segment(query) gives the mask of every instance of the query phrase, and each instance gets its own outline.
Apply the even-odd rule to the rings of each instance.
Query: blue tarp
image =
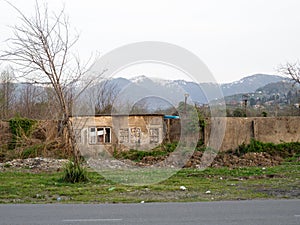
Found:
[[[164,115],[164,119],[180,119],[180,117],[178,116],[168,115]]]

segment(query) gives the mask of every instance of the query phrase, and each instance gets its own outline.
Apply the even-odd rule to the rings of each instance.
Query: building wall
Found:
[[[226,120],[226,127],[223,141],[220,150],[224,151],[232,149],[236,149],[239,145],[244,144],[248,144],[253,139],[264,142],[280,143],[285,142],[296,142],[300,141],[300,117],[256,117],[242,118],[228,117]],[[204,139],[205,144],[208,144],[209,139],[211,131],[211,118],[206,120],[207,125],[205,128],[205,141]],[[216,120],[219,118],[213,118]]]
[[[131,149],[137,149],[144,150],[151,149],[160,144],[164,138],[164,128],[163,115],[145,115],[113,116],[107,115],[109,116],[83,117],[73,118],[73,124],[77,137],[80,148],[86,154],[97,154],[105,150],[111,153],[116,149],[119,151],[123,151]],[[90,130],[96,127],[96,134],[98,137],[98,132],[102,134],[102,128],[105,130],[110,130],[111,135],[111,139],[108,143],[101,139],[102,143],[92,143],[96,139],[99,137],[94,138],[92,130]]]

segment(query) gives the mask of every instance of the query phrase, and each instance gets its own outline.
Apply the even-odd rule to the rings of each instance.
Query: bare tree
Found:
[[[300,85],[300,62],[298,61],[294,63],[287,63],[283,65],[280,65],[278,70],[280,73],[281,74],[290,78],[294,83],[294,85],[296,84]],[[300,110],[299,103],[296,105],[295,103],[295,105],[298,109],[298,114],[300,113],[299,108]],[[299,98],[298,97],[297,101],[299,102]],[[296,91],[296,95],[297,97],[297,93]]]
[[[18,112],[20,116],[35,119],[41,119],[45,118],[45,113],[47,109],[46,108],[46,101],[49,100],[44,97],[46,94],[43,87],[30,83],[20,83],[19,86],[18,91],[19,93],[17,101],[16,99],[17,106],[16,104],[15,108]]]
[[[50,84],[55,94],[55,98],[58,103],[61,116],[61,127],[65,130],[64,135],[64,140],[69,150],[73,153],[74,158],[76,165],[79,161],[79,152],[77,147],[72,125],[72,122],[70,118],[72,102],[76,97],[72,88],[77,84],[85,73],[78,58],[73,55],[71,51],[78,39],[78,36],[71,37],[70,32],[70,26],[66,15],[63,8],[58,14],[53,13],[49,13],[46,3],[41,8],[36,0],[35,16],[31,17],[24,15],[22,11],[9,3],[20,15],[20,25],[12,27],[14,34],[12,38],[8,40],[9,48],[0,58],[7,60],[16,64],[26,79],[30,82],[40,84]]]
[[[15,98],[15,93],[14,95],[15,88],[15,84],[13,83],[14,79],[14,74],[11,68],[9,68],[1,72],[0,77],[0,106],[1,110],[0,114],[2,119],[6,119],[10,117],[9,112],[11,112],[11,109],[13,105]]]
[[[117,96],[118,92],[116,85],[109,80],[105,81],[102,81],[99,85],[95,85],[91,90],[91,94],[96,96],[93,96],[93,99],[95,99],[95,113],[98,114],[108,114],[112,112],[112,108],[115,100]]]
[[[278,70],[280,73],[281,74],[290,78],[296,83],[300,84],[300,62],[298,61],[294,63],[287,63],[283,65],[280,65]]]

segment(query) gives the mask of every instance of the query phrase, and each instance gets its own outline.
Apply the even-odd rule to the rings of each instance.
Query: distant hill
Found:
[[[219,85],[214,83],[201,83],[199,84],[194,82],[181,80],[166,80],[158,78],[151,78],[144,76],[138,76],[132,79],[120,78],[115,78],[105,81],[106,85],[108,91],[112,90],[118,96],[117,100],[126,104],[130,102],[135,103],[146,98],[151,99],[149,104],[158,107],[162,107],[171,105],[176,106],[181,101],[185,101],[185,94],[189,93],[188,103],[193,103],[206,104],[213,100],[223,97],[220,88],[223,93],[224,97],[231,96],[229,99],[240,99],[242,94],[247,93],[254,93],[258,91],[267,95],[274,93],[286,93],[290,88],[290,84],[283,82],[284,78],[279,76],[262,74],[255,74],[234,82]],[[16,90],[20,95],[26,88],[23,84],[18,84]],[[103,83],[92,87],[101,90]],[[38,88],[39,92],[43,92],[43,87]],[[82,98],[89,98],[88,95]],[[233,96],[237,94],[237,98]],[[157,104],[159,98],[159,106]]]
[[[251,93],[255,92],[258,88],[263,87],[268,84],[275,82],[283,81],[285,79],[283,77],[274,75],[256,74],[241,79],[235,82],[218,85],[213,83],[200,83],[200,84],[193,82],[181,80],[167,80],[156,78],[151,78],[144,76],[140,76],[133,78],[129,80],[124,78],[117,78],[112,80],[111,82],[115,83],[119,82],[124,87],[119,87],[120,91],[124,98],[133,98],[130,96],[134,96],[134,98],[138,98],[138,96],[144,96],[146,92],[148,95],[159,96],[164,97],[168,99],[172,102],[178,102],[184,100],[184,94],[187,93],[189,94],[189,98],[194,102],[205,104],[212,100],[222,97],[219,91],[219,86],[220,87],[225,97],[237,94]]]
[[[259,88],[252,92],[247,93],[249,100],[252,100],[253,104],[254,104],[258,103],[263,104],[267,102],[271,103],[272,101],[276,100],[276,103],[285,104],[298,103],[300,95],[299,90],[300,90],[300,86],[287,79],[276,82],[270,83],[264,86]],[[233,94],[235,95],[226,96],[225,99],[226,102],[231,104],[232,103],[236,103],[241,101],[243,97],[243,94]]]
[[[248,93],[252,93],[254,92],[259,88],[271,83],[274,83],[279,82],[285,79],[284,77],[274,75],[258,74],[254,74],[256,75],[248,76],[246,77],[234,82],[221,85],[224,96],[228,96],[238,94]]]
[[[256,92],[260,92],[268,95],[277,94],[284,95],[289,93],[290,92],[294,92],[298,90],[299,90],[299,85],[293,83],[288,81],[284,80],[283,81],[271,83],[257,89]]]

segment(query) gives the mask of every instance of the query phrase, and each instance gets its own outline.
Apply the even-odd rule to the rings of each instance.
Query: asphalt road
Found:
[[[0,225],[54,225],[58,224],[67,225],[89,224],[112,225],[180,225],[277,225],[300,225],[300,200],[266,200],[260,201],[255,200],[251,201],[238,201],[191,203],[156,203],[134,204],[61,204],[35,205],[0,205]]]

